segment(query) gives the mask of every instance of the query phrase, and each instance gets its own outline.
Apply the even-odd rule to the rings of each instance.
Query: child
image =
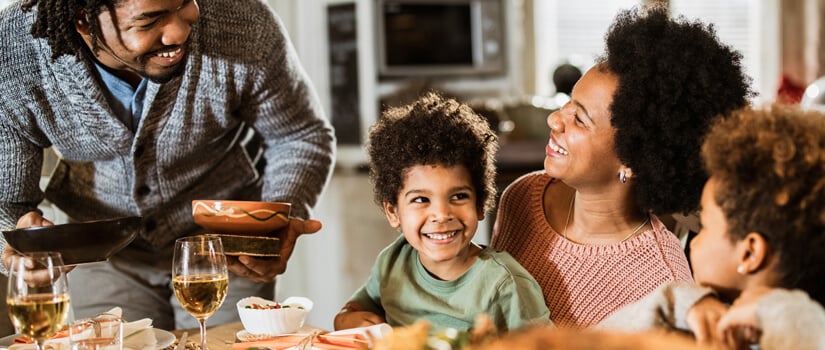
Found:
[[[499,330],[512,329],[534,321],[549,322],[549,313],[538,285],[531,275],[506,253],[479,246],[472,242],[479,222],[495,203],[494,158],[499,144],[487,122],[469,108],[453,100],[429,92],[410,105],[389,109],[371,129],[367,148],[370,159],[370,178],[374,185],[375,200],[382,207],[390,225],[403,234],[380,253],[368,280],[352,297],[335,319],[335,329],[354,328],[385,322],[393,326],[411,325],[418,319],[426,319],[436,327],[451,327],[462,331],[470,328],[478,314],[490,315]]]
[[[691,258],[696,284],[667,284],[644,299],[617,312],[597,327],[603,329],[639,330],[653,326],[691,330],[698,340],[722,342],[729,347],[758,342],[762,349],[825,348],[825,311],[819,303],[825,302],[825,287],[820,281],[825,274],[825,177],[825,116],[796,109],[775,107],[764,111],[743,109],[713,125],[702,147],[703,161],[710,177],[704,188],[701,199],[701,232],[691,243]]]

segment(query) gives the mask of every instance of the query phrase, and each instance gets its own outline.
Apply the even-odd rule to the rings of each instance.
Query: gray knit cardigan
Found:
[[[202,15],[193,30],[184,74],[166,83],[148,85],[140,124],[134,134],[114,116],[106,101],[92,64],[86,57],[62,56],[52,63],[49,44],[30,35],[33,13],[22,13],[18,1],[0,12],[0,199],[0,228],[13,228],[20,216],[35,209],[45,196],[74,220],[88,220],[131,215],[143,215],[145,226],[133,244],[143,244],[148,250],[170,244],[175,238],[198,231],[192,220],[191,200],[198,199],[236,199],[293,202],[293,216],[307,217],[328,181],[335,152],[333,131],[279,19],[260,0],[198,0]],[[243,125],[253,126],[265,144],[265,170],[261,174],[253,163],[254,152],[248,152],[241,142]],[[44,148],[54,146],[62,157],[44,194],[39,187]]]

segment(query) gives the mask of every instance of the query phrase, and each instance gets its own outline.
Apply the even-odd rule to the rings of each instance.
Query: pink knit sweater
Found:
[[[552,179],[541,171],[523,176],[508,187],[501,198],[492,241],[492,248],[507,251],[532,274],[542,288],[545,300],[550,311],[551,318],[556,325],[580,328],[584,328],[594,325],[625,305],[640,299],[664,283],[674,281],[692,281],[688,263],[679,241],[661,222],[656,216],[651,215],[652,228],[622,243],[599,246],[582,245],[565,240],[546,221],[542,204],[543,191]]]

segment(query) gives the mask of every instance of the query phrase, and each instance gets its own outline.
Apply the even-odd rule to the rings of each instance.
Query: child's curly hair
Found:
[[[391,108],[385,111],[379,121],[370,128],[367,149],[370,161],[370,178],[374,186],[375,201],[380,206],[384,202],[397,205],[398,195],[403,187],[405,175],[410,168],[417,165],[437,165],[452,166],[463,165],[468,169],[477,197],[477,207],[487,212],[493,208],[496,194],[495,179],[495,155],[498,149],[497,138],[486,120],[477,114],[469,107],[453,99],[444,98],[437,94],[431,92],[425,94],[416,101],[408,105]]]
[[[744,106],[752,93],[749,87],[750,79],[744,75],[741,63],[742,56],[718,40],[713,26],[689,21],[683,17],[671,19],[665,7],[653,6],[645,10],[637,8],[620,13],[606,35],[606,55],[599,59],[619,81],[610,110],[612,116],[611,123],[615,128],[615,149],[620,160],[632,169],[634,191],[638,205],[644,210],[659,214],[688,213],[697,209],[703,185],[708,178],[701,167],[699,152],[701,140],[712,118]]]
[[[778,254],[781,287],[803,289],[821,303],[825,303],[825,285],[819,281],[825,274],[825,176],[825,115],[789,107],[775,107],[768,110],[743,109],[736,111],[728,118],[713,124],[702,147],[702,157],[708,174],[718,180],[719,185],[714,197],[727,219],[729,237],[733,241],[742,240],[749,232],[757,232],[765,238],[772,252]]]

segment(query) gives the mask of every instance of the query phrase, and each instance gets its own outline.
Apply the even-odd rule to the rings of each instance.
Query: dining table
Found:
[[[605,331],[585,331],[551,327],[529,327],[481,345],[476,345],[474,349],[483,350],[542,349],[546,348],[571,349],[575,350],[582,349],[660,349],[665,348],[677,350],[707,350],[718,349],[710,344],[699,344],[685,333],[660,331],[654,330],[636,333],[624,333]],[[240,321],[211,327],[207,329],[207,346],[209,350],[232,350],[234,342],[238,341],[236,336],[238,332],[244,329]],[[200,338],[198,329],[190,329],[187,343],[200,344]],[[308,325],[304,325],[300,332],[307,332],[318,328]],[[179,338],[184,330],[171,331]]]
[[[232,350],[234,344],[237,340],[236,336],[238,332],[244,329],[244,328],[241,322],[233,322],[224,324],[212,326],[207,328],[207,348],[210,350]],[[171,331],[179,340],[184,332],[188,333],[187,343],[199,345],[201,341],[199,331],[196,327],[195,329],[184,329]]]
[[[241,322],[233,322],[224,324],[207,327],[207,346],[208,350],[232,350],[235,343],[240,341],[237,336],[244,328]],[[192,329],[183,329],[171,331],[178,340],[184,332],[188,333],[186,342],[187,346],[185,350],[201,350],[199,348],[201,341],[199,328]],[[296,333],[300,333],[307,334],[322,329],[305,323]],[[185,349],[174,349],[177,342],[166,349],[173,350],[183,350]]]

